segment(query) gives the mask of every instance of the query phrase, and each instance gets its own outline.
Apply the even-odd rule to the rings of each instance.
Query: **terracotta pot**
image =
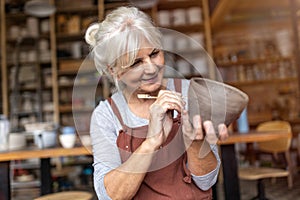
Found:
[[[190,84],[188,92],[188,107],[190,120],[192,121],[194,115],[200,114],[202,121],[211,120],[217,133],[218,124],[224,123],[228,126],[229,125],[236,120],[247,105],[249,100],[248,95],[236,88],[226,84],[208,79],[202,78],[192,78]]]

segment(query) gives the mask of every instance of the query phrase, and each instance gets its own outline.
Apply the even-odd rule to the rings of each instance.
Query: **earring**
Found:
[[[114,71],[113,67],[112,67],[108,65],[107,67],[107,71],[113,76],[114,75]]]

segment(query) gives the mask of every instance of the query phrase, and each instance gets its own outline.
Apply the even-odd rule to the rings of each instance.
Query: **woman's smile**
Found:
[[[142,83],[143,82],[147,84],[156,83],[157,79],[157,76],[149,79],[142,79]]]

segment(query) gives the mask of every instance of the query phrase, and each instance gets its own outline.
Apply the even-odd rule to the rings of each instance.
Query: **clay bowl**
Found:
[[[248,95],[236,88],[226,84],[208,79],[202,78],[192,78],[190,84],[188,91],[188,109],[190,120],[191,122],[194,115],[200,114],[202,121],[211,120],[214,125],[215,131],[218,132],[217,128],[219,124],[224,123],[228,126],[229,125],[236,120],[247,105],[249,100]]]

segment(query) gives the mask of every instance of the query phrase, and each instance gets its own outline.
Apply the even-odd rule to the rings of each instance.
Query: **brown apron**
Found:
[[[212,190],[203,191],[196,186],[192,179],[190,170],[186,166],[186,161],[187,157],[185,152],[181,134],[180,133],[180,114],[177,117],[173,119],[173,127],[166,141],[162,146],[159,151],[157,151],[150,169],[154,170],[147,172],[147,173],[138,191],[133,199],[136,200],[165,200],[169,199],[182,200],[193,200],[212,199]],[[122,125],[122,130],[119,131],[119,135],[117,139],[117,145],[119,148],[122,163],[126,161],[129,157],[142,143],[146,138],[148,126],[144,126],[135,128],[131,128],[125,125],[118,109],[112,99],[109,99],[112,109]],[[176,91],[181,91],[181,80],[175,79],[175,87]],[[169,146],[173,146],[172,150],[171,152]],[[166,163],[161,167],[162,163]]]

